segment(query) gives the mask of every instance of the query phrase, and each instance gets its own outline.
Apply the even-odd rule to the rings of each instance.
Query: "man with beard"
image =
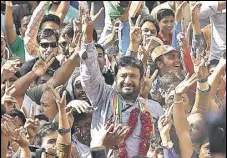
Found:
[[[156,123],[158,118],[163,114],[163,110],[157,102],[139,97],[140,89],[144,73],[142,61],[130,56],[126,56],[119,59],[115,67],[115,71],[116,91],[111,87],[106,84],[99,68],[96,49],[93,43],[93,39],[92,35],[93,29],[93,23],[88,17],[84,24],[84,45],[80,53],[81,61],[80,67],[81,75],[81,83],[94,109],[92,116],[91,132],[92,138],[91,146],[99,141],[97,137],[93,137],[99,135],[102,127],[108,123],[112,122],[117,125],[118,124],[126,125],[130,126],[128,137],[120,143],[115,140],[113,140],[107,148],[112,149],[115,144],[119,146],[113,150],[110,150],[109,154],[121,157],[146,156],[149,146],[150,146],[149,141],[153,131],[153,122]],[[148,135],[148,137],[144,137],[144,135]],[[145,125],[147,130],[140,130],[145,129]]]
[[[164,100],[162,95],[163,93],[163,88],[161,85],[161,78],[166,76],[164,76],[164,74],[175,73],[179,73],[183,70],[181,62],[179,58],[179,52],[174,48],[170,46],[166,45],[161,45],[163,46],[159,46],[153,50],[151,57],[153,62],[154,62],[154,67],[156,67],[158,69],[159,73],[158,77],[156,79],[153,83],[153,88],[152,86],[151,93],[152,99],[156,100],[157,101],[162,105],[163,104],[164,106]]]

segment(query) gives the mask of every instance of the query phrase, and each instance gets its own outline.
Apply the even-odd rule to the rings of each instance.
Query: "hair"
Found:
[[[74,33],[73,26],[73,21],[69,22],[67,25],[66,24],[62,30],[61,28],[61,36],[64,36],[64,38],[66,34],[69,38],[73,38]]]
[[[106,48],[106,53],[109,61],[112,62],[113,55],[114,56],[116,56],[117,57],[119,53],[119,45],[118,44],[119,40],[117,40],[119,39],[115,40],[114,44]]]
[[[208,68],[209,70],[212,65],[213,65],[217,66],[219,62],[220,61],[216,59],[212,59],[208,64]]]
[[[14,117],[18,116],[22,121],[23,125],[25,124],[26,120],[26,119],[23,113],[17,109],[15,108],[6,113],[8,114],[12,117]]]
[[[157,14],[157,19],[159,22],[166,16],[171,16],[175,17],[175,16],[174,12],[170,9],[160,9]]]
[[[43,120],[49,122],[49,119],[43,114],[37,114],[39,115],[35,115],[34,118],[36,119]]]
[[[143,63],[138,59],[134,57],[130,56],[126,56],[119,58],[116,63],[115,68],[114,66],[115,77],[117,76],[118,70],[120,67],[124,67],[128,66],[132,67],[137,68],[140,70],[140,79],[142,79],[144,74],[144,70]]]
[[[51,122],[47,122],[49,123],[45,123],[40,129],[37,135],[35,136],[34,141],[34,145],[41,146],[42,144],[42,138],[48,135],[49,134],[54,132],[58,130],[58,122],[53,122],[55,123]]]
[[[152,15],[148,15],[144,17],[140,23],[140,27],[142,27],[145,22],[149,22],[154,24],[158,33],[160,30],[159,26],[159,22],[155,19],[154,19]]]
[[[94,42],[98,42],[98,37],[96,29],[94,27],[93,32],[93,40]]]
[[[55,31],[51,29],[44,29],[40,31],[39,32],[37,38],[37,42],[40,43],[40,40],[44,38],[54,36],[56,39],[57,42],[59,39],[59,34]]]
[[[47,14],[49,15],[44,15],[44,16],[41,23],[40,27],[42,27],[42,25],[46,22],[53,22],[60,26],[60,22],[61,22],[60,18],[56,15],[52,14]]]
[[[165,90],[163,91],[168,91],[168,90],[171,86],[176,85],[183,81],[185,77],[185,73],[182,71],[178,72],[174,72],[168,73],[161,77],[160,80],[162,88],[163,89]]]
[[[105,50],[104,49],[100,44],[96,43],[94,44],[97,50],[97,48],[98,48],[102,50],[103,51],[103,55],[105,55]]]
[[[73,134],[75,133],[75,129],[73,128],[76,126],[76,122],[77,123],[81,120],[85,120],[86,118],[91,116],[93,114],[89,113],[79,113],[75,111],[73,113],[74,120],[73,125],[71,131],[72,135]]]

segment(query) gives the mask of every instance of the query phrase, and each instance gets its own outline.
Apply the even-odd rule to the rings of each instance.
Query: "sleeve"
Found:
[[[197,57],[196,56],[196,54],[200,54],[200,56],[201,56],[205,55],[204,44],[203,46],[202,35],[200,34],[196,35],[195,34],[192,41],[191,56]]]
[[[179,47],[179,43],[177,39],[177,35],[181,32],[181,21],[177,21],[177,23],[176,21],[173,29],[172,44],[171,43],[172,47],[176,48]]]
[[[184,54],[183,59],[184,65],[186,72],[188,72],[190,75],[191,76],[194,72],[193,62],[192,62],[190,54],[190,48],[189,48],[185,51],[187,52],[182,53]]]
[[[25,52],[22,52],[22,50],[24,46],[23,40],[18,36],[16,36],[16,39],[13,44],[9,45],[9,47],[11,51],[13,56],[18,56],[22,58],[23,59],[25,59]]]
[[[37,104],[40,105],[40,100],[43,93],[42,88],[43,90],[43,85],[39,85],[39,86],[34,87],[28,90],[26,94],[29,98]]]
[[[175,148],[171,148],[169,149],[163,149],[164,153],[164,157],[167,158],[178,158],[178,157],[174,149]]]
[[[101,73],[97,59],[97,54],[96,49],[93,43],[94,42],[87,44],[86,43],[83,47],[79,54],[80,54],[81,61],[80,65],[81,83],[91,103],[94,107],[97,107],[98,105],[103,106],[103,98],[106,98],[109,91],[110,92],[111,91],[111,87],[106,84],[104,80],[104,78]]]
[[[31,71],[34,64],[33,65],[31,60],[26,62],[22,65],[22,66],[20,70],[20,73],[22,76],[27,74],[27,73]]]
[[[32,15],[31,19],[27,27],[27,29],[25,33],[24,42],[25,47],[27,51],[30,55],[35,49],[36,45],[37,42],[35,37],[37,36],[40,25],[46,10],[49,5],[49,1],[41,1],[37,7],[34,11]]]
[[[200,11],[200,19],[205,19],[214,15],[218,13],[222,13],[218,11],[217,10],[219,1],[202,1],[202,5]]]
[[[125,22],[121,22],[119,26],[118,34],[119,38],[119,49],[120,53],[124,56],[126,53],[129,46],[130,40],[130,29],[129,22],[127,21]]]

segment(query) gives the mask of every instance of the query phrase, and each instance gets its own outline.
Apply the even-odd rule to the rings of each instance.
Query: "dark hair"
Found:
[[[152,15],[148,15],[144,17],[140,23],[140,27],[142,27],[145,22],[149,22],[154,24],[158,33],[160,30],[159,26],[159,22],[155,19],[154,19]]]
[[[39,115],[35,115],[34,118],[36,119],[43,120],[49,122],[49,119],[43,114],[37,114]]]
[[[118,46],[119,40],[117,40],[119,39],[115,40],[114,44],[106,48],[106,53],[109,61],[112,62],[112,60],[113,56],[117,57],[119,53],[119,44]]]
[[[23,125],[25,124],[26,120],[26,119],[23,113],[17,109],[15,108],[6,113],[8,114],[12,117],[14,117],[18,116],[22,121]]]
[[[98,48],[102,50],[103,51],[103,55],[105,55],[105,50],[104,49],[100,44],[96,43],[94,44],[97,50],[97,48]]]
[[[40,43],[40,40],[47,37],[54,36],[55,36],[57,43],[59,39],[59,34],[55,31],[51,29],[44,29],[40,31],[37,36],[37,42]]]
[[[94,27],[93,32],[93,40],[94,42],[98,42],[98,37],[96,29]]]
[[[66,24],[62,30],[61,28],[61,35],[63,36],[67,35],[69,38],[73,38],[74,33],[73,28],[73,21],[69,22],[67,25]]]
[[[92,116],[92,114],[90,113],[79,113],[75,111],[73,111],[73,115],[74,119],[73,125],[71,130],[71,134],[74,134],[75,133],[75,129],[73,128],[76,126],[76,122],[77,124],[80,120],[84,120],[88,117]]]
[[[37,135],[35,136],[34,141],[34,145],[41,146],[42,142],[42,138],[48,135],[49,134],[54,132],[58,130],[58,122],[53,122],[55,123],[51,122],[47,122],[49,123],[45,123],[40,129]]]
[[[220,61],[216,59],[212,59],[208,64],[208,66],[207,64],[209,70],[212,65],[213,65],[217,66],[219,62]]]
[[[114,68],[115,76],[116,78],[118,71],[118,69],[121,67],[132,66],[130,67],[138,68],[140,71],[140,78],[141,80],[144,74],[144,70],[143,63],[138,59],[134,57],[130,56],[125,56],[123,57],[122,57],[118,59]]]
[[[49,15],[44,15],[44,16],[40,25],[41,29],[42,27],[42,25],[46,22],[53,22],[57,24],[58,25],[60,25],[60,19],[57,15],[51,14],[47,14]]]
[[[1,104],[1,119],[2,117],[5,113],[4,105]]]
[[[175,16],[174,12],[170,9],[160,9],[157,14],[157,19],[159,22],[166,16],[171,16],[175,17]]]

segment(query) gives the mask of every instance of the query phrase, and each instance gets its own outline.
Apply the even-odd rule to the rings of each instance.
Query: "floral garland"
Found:
[[[142,124],[141,131],[140,135],[141,139],[139,151],[139,156],[146,156],[149,149],[150,143],[150,139],[152,135],[153,127],[152,122],[152,118],[151,114],[147,111],[139,112],[141,111],[137,108],[136,108],[131,111],[128,123],[128,125],[130,128],[129,132],[127,134],[125,139],[119,145],[115,146],[115,149],[118,149],[118,158],[129,158],[127,153],[125,140],[132,134],[135,128],[138,121],[138,117],[139,113],[140,113],[140,119]]]

